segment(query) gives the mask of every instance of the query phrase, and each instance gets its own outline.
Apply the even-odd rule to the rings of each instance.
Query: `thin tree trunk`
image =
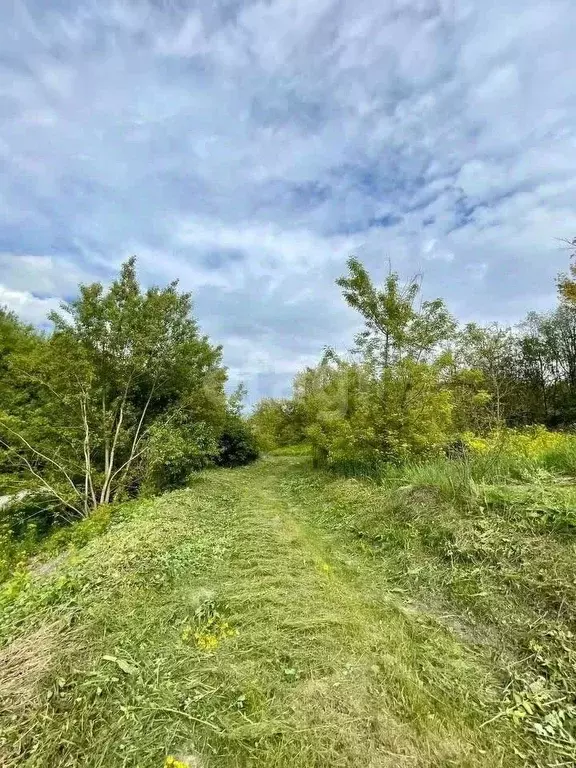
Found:
[[[131,463],[143,453],[143,451],[136,452],[137,447],[142,437],[141,431],[144,420],[156,386],[156,380],[155,380],[145,405],[142,411],[133,440],[129,457],[127,461],[118,469],[111,476],[107,491],[107,499],[105,503],[108,503],[110,497],[112,481],[123,470],[127,470]]]
[[[125,394],[122,404],[120,408],[118,421],[116,427],[114,436],[110,450],[107,465],[105,468],[105,475],[100,497],[100,504],[108,503],[109,497],[109,491],[114,463],[114,458],[118,439],[124,416],[124,407],[126,395]]]
[[[89,501],[91,501],[93,510],[98,504],[94,488],[92,474],[90,429],[88,419],[88,413],[87,404],[88,396],[86,392],[82,390],[81,409],[82,417],[85,435],[83,445],[85,464],[85,506],[86,514],[88,514],[88,509]]]

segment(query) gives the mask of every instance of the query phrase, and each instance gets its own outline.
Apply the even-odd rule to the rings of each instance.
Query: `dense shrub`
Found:
[[[259,451],[256,437],[242,418],[232,413],[228,418],[219,439],[216,460],[217,465],[230,467],[243,465],[258,459]]]
[[[277,448],[299,444],[306,440],[306,427],[308,422],[307,415],[303,401],[299,400],[278,399],[266,398],[259,402],[249,419],[249,424],[260,450],[269,451]]]
[[[157,493],[185,485],[191,473],[210,465],[218,455],[219,450],[217,438],[213,429],[203,422],[191,424],[175,421],[155,424],[151,429],[146,448],[143,476],[142,490],[146,493]]]

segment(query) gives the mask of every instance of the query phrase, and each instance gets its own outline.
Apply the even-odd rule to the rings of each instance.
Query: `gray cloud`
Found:
[[[356,253],[381,277],[389,260],[405,275],[424,271],[426,293],[444,296],[462,319],[519,320],[529,308],[545,309],[554,302],[554,275],[567,261],[556,239],[576,235],[576,98],[572,86],[576,57],[572,36],[576,7],[566,0],[384,0],[279,0],[256,2],[183,3],[178,0],[50,0],[8,0],[0,11],[0,299],[35,323],[81,280],[109,279],[124,257],[137,252],[144,281],[159,282],[177,277],[194,292],[200,323],[224,348],[232,379],[246,378],[253,396],[284,391],[293,372],[316,359],[325,344],[348,347],[358,321],[343,304],[334,283],[350,253]]]

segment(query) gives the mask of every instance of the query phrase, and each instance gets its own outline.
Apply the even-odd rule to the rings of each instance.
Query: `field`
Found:
[[[446,460],[390,471],[380,484],[313,471],[306,456],[272,456],[246,468],[205,471],[190,487],[113,510],[87,543],[80,537],[58,556],[44,554],[3,584],[1,595],[1,721],[0,762],[6,766],[126,766],[137,767],[296,766],[572,766],[576,760],[573,732],[576,646],[574,639],[574,488],[562,476],[542,469],[528,480],[511,476],[514,469],[482,465],[482,459]]]

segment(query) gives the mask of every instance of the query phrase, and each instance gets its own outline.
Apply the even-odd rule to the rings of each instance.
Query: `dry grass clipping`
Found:
[[[54,654],[58,644],[62,622],[56,622],[41,627],[32,633],[16,639],[0,651],[0,707],[2,711],[22,712],[34,707],[38,700],[41,684],[53,666]]]

